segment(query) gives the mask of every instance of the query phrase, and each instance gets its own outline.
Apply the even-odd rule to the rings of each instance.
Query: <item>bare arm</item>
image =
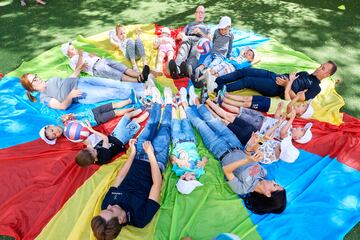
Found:
[[[82,95],[82,93],[81,91],[77,89],[73,89],[65,99],[65,100],[61,102],[54,98],[51,98],[48,104],[49,107],[56,109],[65,110],[71,105],[73,98],[74,98],[78,97]]]
[[[281,130],[280,133],[280,138],[283,139],[287,137],[288,135],[287,133],[289,128],[290,128],[296,115],[295,110],[292,110],[290,119],[288,121]]]
[[[128,158],[124,165],[119,172],[114,183],[112,185],[113,187],[117,187],[119,186],[126,176],[132,164],[135,157],[136,151],[135,145],[136,141],[136,139],[131,139],[129,142],[130,153]]]
[[[156,159],[153,148],[150,141],[146,141],[145,143],[144,141],[143,147],[148,156],[150,164],[152,177],[153,184],[150,190],[149,197],[147,198],[154,200],[154,201],[159,203],[160,198],[160,194],[162,182],[162,176]]]
[[[252,156],[248,156],[235,162],[234,162],[223,167],[223,170],[225,175],[228,180],[228,181],[232,181],[235,177],[235,176],[233,173],[234,170],[244,165],[253,161],[257,162],[261,160],[263,157],[263,153],[262,153],[258,151]]]
[[[280,119],[282,113],[282,109],[284,104],[281,100],[281,102],[279,102],[276,110],[274,116],[275,119]]]
[[[104,134],[93,129],[89,121],[84,122],[86,123],[87,127],[91,133],[92,132],[94,134],[98,135],[103,141],[102,147],[107,148],[111,147],[109,145],[109,141],[108,136],[107,136]]]
[[[285,118],[283,117],[281,117],[274,126],[268,129],[265,133],[264,137],[266,140],[270,140],[273,139],[274,135],[274,131],[284,122]]]

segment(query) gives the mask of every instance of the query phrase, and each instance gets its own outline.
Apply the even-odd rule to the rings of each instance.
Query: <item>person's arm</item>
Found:
[[[285,118],[286,117],[281,117],[276,123],[276,124],[267,130],[264,135],[264,139],[266,140],[270,140],[274,138],[274,131],[284,122]]]
[[[110,42],[113,46],[117,47],[119,46],[119,42],[118,37],[117,37],[115,32],[114,31],[110,31],[109,34],[109,38]]]
[[[227,54],[226,58],[230,58],[231,56],[232,49],[233,45],[233,41],[234,37],[232,33],[231,35],[230,40],[229,42]]]
[[[73,89],[65,99],[65,100],[61,102],[54,98],[51,98],[48,104],[49,107],[56,109],[65,110],[71,105],[73,98],[79,97],[83,94],[82,93],[81,91],[77,89]]]
[[[232,181],[235,177],[234,173],[232,172],[236,169],[244,165],[253,161],[257,162],[261,160],[263,157],[263,153],[262,153],[258,151],[252,156],[246,156],[246,157],[235,162],[229,164],[223,167],[224,174],[228,180],[228,181]]]
[[[284,92],[284,96],[285,100],[290,100],[292,99],[290,95],[291,89],[293,83],[298,77],[297,73],[296,72],[289,74],[289,78],[284,77],[285,81],[286,79],[286,84]]]
[[[162,182],[162,177],[156,158],[154,152],[154,150],[150,141],[145,141],[143,144],[143,148],[147,154],[150,163],[152,179],[153,183],[148,198],[158,203],[159,203],[160,198],[160,194]]]
[[[119,172],[113,184],[111,185],[114,187],[118,187],[122,182],[126,176],[132,164],[136,154],[136,149],[135,145],[136,143],[136,139],[131,139],[129,142],[130,153],[127,160]]]
[[[282,110],[284,103],[281,101],[280,101],[277,106],[277,108],[275,112],[274,117],[276,119],[280,119],[282,115]]]
[[[288,133],[287,133],[292,124],[294,119],[295,119],[296,114],[295,110],[292,110],[290,119],[288,121],[283,127],[280,131],[280,138],[283,139],[287,137],[288,135]]]
[[[93,129],[89,121],[85,121],[85,123],[88,129],[91,133],[95,134],[101,138],[103,142],[102,147],[106,148],[107,150],[110,146],[109,145],[109,141],[108,136],[107,136],[104,134]]]
[[[153,43],[153,49],[155,49],[155,50],[159,48],[161,42],[161,38],[157,37],[157,39],[156,37]]]
[[[291,113],[291,112],[293,108],[293,107],[297,101],[299,101],[300,96],[306,92],[307,92],[307,88],[306,90],[300,91],[296,94],[296,96],[292,99],[291,100],[288,104],[287,107],[287,114]]]

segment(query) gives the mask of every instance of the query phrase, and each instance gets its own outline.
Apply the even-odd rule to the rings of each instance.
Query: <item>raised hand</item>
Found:
[[[149,155],[149,154],[154,153],[154,150],[152,145],[150,141],[145,141],[143,144],[143,148],[145,152]]]
[[[290,82],[294,82],[298,77],[297,73],[295,72],[291,73],[289,76],[289,80]]]
[[[249,159],[254,162],[258,162],[262,160],[264,156],[264,155],[261,151],[257,150],[259,151],[256,151],[254,155],[250,156],[248,156]]]
[[[276,79],[276,83],[277,85],[285,87],[288,83],[289,81],[289,79],[285,77],[281,77],[277,76]]]
[[[130,139],[129,144],[129,146],[131,153],[136,153],[136,145],[135,147],[137,140],[135,139]]]

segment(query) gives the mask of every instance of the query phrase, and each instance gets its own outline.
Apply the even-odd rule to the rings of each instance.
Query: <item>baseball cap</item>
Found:
[[[180,193],[185,194],[190,194],[195,188],[199,186],[203,186],[203,184],[196,180],[191,180],[187,181],[182,179],[179,179],[176,185],[177,188]]]
[[[44,126],[44,127],[40,129],[39,134],[41,139],[45,141],[46,143],[50,145],[54,145],[56,142],[56,138],[52,140],[50,140],[46,137],[45,132],[46,128],[50,125],[48,125]]]
[[[281,147],[280,158],[280,159],[286,162],[291,163],[295,162],[298,157],[300,153],[298,149],[292,144],[292,138],[293,137],[289,136],[285,138],[281,141],[280,149]]]
[[[300,139],[296,140],[295,141],[299,143],[304,144],[310,141],[312,137],[312,135],[311,128],[313,124],[312,123],[308,123],[304,126],[305,132],[304,137],[303,135]]]
[[[225,16],[221,18],[218,26],[218,29],[222,29],[227,27],[230,26],[231,26],[231,21],[230,17],[226,16]]]

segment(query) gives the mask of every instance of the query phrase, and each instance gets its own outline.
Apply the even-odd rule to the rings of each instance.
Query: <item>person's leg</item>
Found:
[[[190,46],[189,55],[186,61],[186,64],[191,66],[191,69],[195,69],[198,65],[198,61],[200,57],[200,55],[198,51],[197,52],[196,44],[197,46],[197,41],[191,40],[190,42]]]
[[[190,40],[185,40],[187,41],[182,41],[182,42],[179,48],[177,55],[175,59],[175,62],[177,66],[181,66],[180,65],[184,60],[185,62],[187,58],[191,49],[191,45]]]
[[[236,116],[237,115],[227,112],[219,106],[217,105],[209,99],[206,102],[211,109],[219,116],[224,119],[230,122],[233,122]]]
[[[163,61],[165,57],[165,53],[162,51],[158,51],[158,56],[157,60],[156,69],[154,69],[158,72],[162,72]]]
[[[153,138],[155,134],[160,120],[161,112],[161,105],[157,103],[154,103],[151,110],[150,117],[144,129],[139,136],[137,140],[136,147],[137,152],[136,156],[140,157],[141,156],[145,154],[145,153],[142,146],[144,142],[153,139]]]
[[[221,105],[223,108],[231,112],[232,113],[239,114],[240,112],[240,107],[234,106],[229,104],[225,102],[224,101]]]
[[[227,97],[223,98],[223,103],[227,103],[229,105],[235,106],[239,108],[240,107],[245,107],[249,108],[251,105],[252,100],[252,96],[241,96],[242,98],[242,100],[235,100],[228,98]]]
[[[125,72],[126,75],[137,79],[139,77],[140,73],[132,69],[128,68],[127,68]]]
[[[201,105],[198,107],[198,111],[202,118],[207,124],[218,136],[222,138],[232,147],[240,147],[242,146],[240,142],[236,136],[232,133],[230,129],[229,129],[220,121],[214,117],[206,107],[205,105]]]
[[[172,50],[171,50],[167,52],[167,63],[170,63],[168,62],[174,58],[174,56],[175,52]]]
[[[140,129],[140,125],[136,122],[131,120],[132,116],[133,116],[137,113],[134,113],[135,111],[134,112],[126,113],[122,118],[114,129],[112,133],[112,135],[118,139],[124,144],[126,144]]]
[[[185,109],[181,106],[179,108],[180,112],[181,126],[182,131],[185,135],[187,140],[192,141],[195,143],[196,143],[196,138],[193,129],[189,120],[186,115]]]
[[[165,107],[162,117],[161,123],[159,127],[158,131],[156,135],[152,140],[152,144],[154,148],[155,155],[158,162],[159,168],[163,171],[164,171],[168,160],[169,154],[170,139],[171,125],[172,109],[172,105],[168,103]]]
[[[192,106],[190,107],[185,107],[186,115],[187,113],[188,118],[192,124],[197,130],[200,134],[205,145],[209,150],[211,153],[215,155],[218,160],[222,155],[225,152],[230,148],[231,148],[228,144],[211,129],[204,120],[202,120],[197,112],[197,110],[196,106]]]
[[[249,108],[259,111],[264,112],[268,112],[269,108],[270,108],[270,104],[271,100],[269,97],[261,96],[254,96],[250,104]],[[246,105],[245,107],[247,107]]]
[[[130,39],[128,39],[126,45],[126,53],[125,55],[127,59],[131,62],[133,69],[133,70],[138,71],[138,68],[136,64],[135,57],[136,59],[135,46],[135,42]]]
[[[261,112],[257,111],[252,109],[246,108],[241,107],[240,110],[238,117],[239,118],[249,123],[253,126],[258,130],[260,130],[265,117]]]
[[[144,45],[140,37],[138,37],[135,41],[135,54],[136,58],[141,58],[142,60],[143,66],[147,65],[147,63],[146,58]]]
[[[93,77],[80,77],[78,81],[78,89],[83,92],[83,97],[79,98],[79,102],[84,103],[95,103],[108,100],[119,99],[128,99],[133,88],[138,96],[142,95],[144,91],[144,87],[143,83],[139,83],[123,82],[110,79]]]
[[[138,79],[124,74],[121,76],[121,81],[126,82],[132,82],[136,83],[139,82]]]

